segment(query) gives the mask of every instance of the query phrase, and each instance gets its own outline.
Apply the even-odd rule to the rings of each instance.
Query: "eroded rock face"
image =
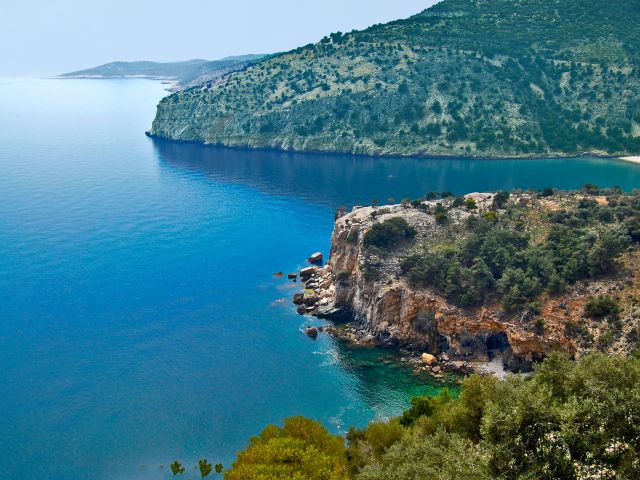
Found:
[[[330,278],[334,293],[320,288],[319,296],[330,298],[326,311],[349,310],[362,340],[373,338],[377,344],[410,348],[417,352],[427,352],[431,355],[447,354],[452,360],[489,361],[496,353],[503,356],[506,366],[514,370],[528,369],[532,363],[552,351],[564,351],[571,355],[577,353],[574,344],[559,331],[551,330],[544,336],[538,335],[515,316],[506,315],[500,305],[478,308],[464,309],[452,304],[435,292],[425,289],[416,289],[399,276],[399,266],[402,249],[376,264],[377,275],[369,274],[363,242],[364,236],[375,220],[383,221],[394,216],[401,216],[417,230],[419,236],[424,236],[437,227],[433,216],[416,209],[396,205],[382,208],[366,207],[357,209],[336,221],[332,238],[330,260],[321,272],[322,279]],[[479,206],[490,203],[491,194],[472,194]],[[460,211],[457,215],[464,217],[466,212]]]
[[[631,245],[616,261],[618,266],[611,274],[582,280],[564,289],[562,294],[543,293],[536,298],[535,306],[507,312],[500,302],[488,296],[480,306],[464,307],[452,302],[434,289],[418,287],[410,283],[401,270],[402,261],[412,253],[427,255],[435,248],[445,248],[462,239],[468,230],[462,224],[471,215],[495,218],[494,193],[473,193],[461,199],[438,200],[446,205],[436,208],[437,201],[426,201],[412,206],[408,204],[379,207],[354,207],[352,212],[341,216],[336,220],[332,236],[330,258],[326,265],[304,269],[300,274],[306,288],[303,297],[306,301],[300,310],[334,322],[348,324],[327,329],[333,334],[351,342],[382,345],[412,351],[421,369],[420,354],[434,355],[445,370],[475,368],[478,362],[503,363],[510,371],[526,370],[551,352],[559,351],[575,357],[596,348],[611,353],[628,353],[638,348],[640,333],[640,247]],[[527,216],[542,234],[540,219],[545,219],[548,212],[574,208],[584,198],[584,194],[572,192],[550,198],[520,192],[511,196],[508,201],[530,210]],[[392,247],[381,249],[365,245],[365,234],[377,223],[394,217],[401,217],[416,231],[410,237],[398,240]],[[610,321],[585,317],[585,303],[598,295],[614,296],[621,306],[620,316]],[[446,206],[446,222],[439,223],[436,214]]]

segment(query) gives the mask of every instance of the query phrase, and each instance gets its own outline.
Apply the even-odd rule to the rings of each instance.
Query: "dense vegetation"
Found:
[[[573,154],[586,151],[619,154],[640,152],[640,35],[635,25],[640,24],[640,0],[611,2],[571,0],[445,0],[414,17],[345,34],[335,33],[316,43],[268,59],[243,72],[230,75],[223,85],[195,88],[162,100],[151,133],[167,138],[259,147],[383,154],[523,155],[550,153]]]
[[[549,356],[528,379],[515,375],[505,381],[474,375],[465,379],[460,395],[456,399],[446,391],[437,397],[420,397],[413,400],[412,407],[401,416],[386,423],[376,422],[362,430],[350,429],[346,447],[341,439],[331,436],[317,423],[299,418],[286,420],[284,428],[270,426],[242,452],[225,479],[294,479],[421,480],[427,478],[439,480],[528,479],[623,479],[640,478],[640,361],[616,356],[610,357],[600,354],[591,354],[575,362],[558,355]]]
[[[411,238],[416,234],[416,230],[404,219],[400,217],[394,217],[382,222],[374,224],[372,228],[367,231],[364,238],[364,245],[368,247],[372,246],[385,249],[395,246],[403,240]]]
[[[495,196],[492,209],[481,215],[472,214],[464,221],[451,226],[451,232],[445,233],[438,240],[419,247],[402,262],[402,271],[414,285],[432,287],[454,302],[464,306],[478,305],[496,298],[502,301],[508,311],[530,305],[542,293],[558,294],[579,280],[597,278],[615,270],[617,257],[633,242],[640,240],[635,233],[640,217],[640,195],[622,195],[616,190],[608,191],[609,200],[600,205],[587,192],[600,193],[595,186],[586,186],[584,197],[565,207],[550,211],[538,211],[518,202],[508,202],[509,194],[501,193]],[[446,218],[447,207],[442,202],[434,208]],[[450,210],[465,204],[460,198],[449,203]],[[542,198],[549,192],[539,192],[538,196]],[[476,208],[469,204],[466,209]]]

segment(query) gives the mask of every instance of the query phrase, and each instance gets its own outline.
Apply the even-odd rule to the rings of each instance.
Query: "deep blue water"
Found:
[[[0,478],[90,479],[167,478],[167,464],[177,457],[188,465],[203,457],[228,464],[240,448],[266,424],[297,413],[312,416],[336,431],[400,412],[412,394],[433,392],[438,387],[413,378],[409,371],[379,362],[380,351],[347,351],[324,336],[314,343],[300,331],[305,322],[290,307],[291,284],[271,277],[275,271],[294,271],[313,250],[328,251],[334,209],[339,206],[420,196],[431,190],[471,191],[552,186],[570,188],[589,182],[630,189],[640,185],[640,167],[622,162],[594,159],[510,161],[380,159],[233,150],[154,141],[146,137],[158,99],[165,93],[158,83],[141,80],[87,81],[89,80],[0,80]]]

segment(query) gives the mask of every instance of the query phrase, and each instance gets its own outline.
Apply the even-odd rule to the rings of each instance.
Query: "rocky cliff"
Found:
[[[457,227],[474,217],[493,216],[495,212],[494,194],[472,194],[465,197],[474,201],[474,210],[452,207],[453,199],[391,206],[357,208],[336,220],[332,238],[330,259],[326,266],[307,273],[307,297],[313,297],[302,310],[324,318],[351,321],[346,327],[335,327],[334,333],[355,342],[407,348],[417,353],[427,353],[450,362],[485,362],[501,355],[507,368],[514,370],[527,370],[533,362],[553,351],[561,351],[573,356],[592,349],[629,352],[637,348],[639,317],[637,290],[640,281],[637,267],[640,257],[636,244],[628,245],[616,260],[616,267],[603,274],[584,279],[566,287],[561,293],[550,293],[540,289],[535,292],[535,302],[515,308],[505,308],[498,295],[490,294],[481,302],[465,306],[436,288],[416,285],[403,269],[403,262],[417,251],[424,252],[425,244],[434,249],[446,248],[441,241],[452,242],[452,236],[461,235]],[[373,226],[394,218],[403,218],[415,231],[415,235],[385,251],[367,245],[366,235]],[[561,208],[570,210],[583,197],[580,193],[557,198],[536,198],[535,193],[511,196],[510,203],[527,205],[520,207],[544,218]],[[622,307],[615,317],[608,320],[585,313],[585,305],[594,298],[605,298],[612,295]],[[435,211],[444,205],[448,208],[448,224],[439,223]],[[533,221],[524,230],[539,230],[540,225]],[[548,233],[538,232],[537,242]]]

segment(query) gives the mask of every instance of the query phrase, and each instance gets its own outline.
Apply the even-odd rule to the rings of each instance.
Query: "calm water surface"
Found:
[[[417,197],[431,190],[463,192],[521,187],[577,187],[587,182],[630,189],[640,185],[640,168],[633,164],[597,159],[509,161],[379,159],[241,151],[153,141],[143,136],[164,93],[160,84],[142,80],[0,80],[0,430],[0,477],[30,479],[168,479],[167,464],[177,457],[191,465],[200,457],[229,464],[237,450],[266,424],[297,413],[314,417],[336,432],[402,411],[411,395],[436,392],[439,386],[417,380],[406,369],[380,363],[381,351],[346,351],[324,336],[313,343],[300,330],[307,323],[290,308],[291,284],[271,277],[275,271],[294,271],[313,250],[328,251],[334,208],[393,198]]]

